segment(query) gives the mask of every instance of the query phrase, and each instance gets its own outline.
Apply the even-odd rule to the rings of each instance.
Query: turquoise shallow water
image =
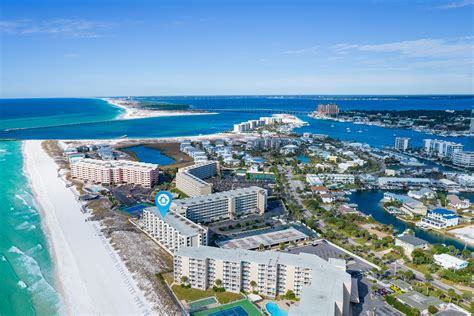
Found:
[[[55,287],[53,266],[45,237],[41,229],[41,219],[35,207],[32,195],[28,185],[27,179],[23,173],[23,162],[21,152],[21,142],[0,142],[0,220],[1,224],[0,235],[0,315],[53,315],[59,313],[60,302],[59,295]]]

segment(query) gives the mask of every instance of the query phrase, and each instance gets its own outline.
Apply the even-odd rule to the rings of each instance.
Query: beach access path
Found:
[[[131,275],[117,253],[101,233],[99,223],[91,221],[85,221],[88,215],[81,213],[81,205],[77,200],[71,188],[67,188],[63,179],[58,176],[58,167],[51,157],[42,149],[41,141],[25,141],[23,149],[26,171],[42,217],[42,223],[51,248],[57,279],[57,285],[62,297],[65,313],[74,315],[81,314],[142,315],[152,314],[151,306],[137,286]]]

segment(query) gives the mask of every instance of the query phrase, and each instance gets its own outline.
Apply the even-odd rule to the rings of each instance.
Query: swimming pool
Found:
[[[286,316],[288,315],[288,311],[281,309],[276,303],[270,302],[265,305],[265,306],[268,312],[271,316]]]

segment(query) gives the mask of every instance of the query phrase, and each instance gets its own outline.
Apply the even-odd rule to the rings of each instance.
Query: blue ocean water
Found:
[[[68,98],[45,99],[0,99],[0,130],[15,128],[26,128],[74,123],[78,123],[108,120],[112,119],[124,112],[120,108],[111,106],[108,102],[98,99]]]
[[[0,230],[0,277],[1,281],[0,300],[0,315],[53,315],[58,314],[60,306],[60,299],[54,283],[54,272],[51,257],[48,250],[47,242],[41,228],[41,219],[35,206],[32,194],[28,186],[27,179],[23,173],[23,165],[21,149],[21,142],[13,142],[5,141],[0,143],[0,198],[0,222],[2,226]]]
[[[10,138],[23,139],[52,139],[56,138],[71,139],[114,138],[126,135],[131,138],[185,136],[216,133],[231,130],[234,123],[267,115],[263,113],[252,113],[240,111],[238,109],[269,109],[311,111],[321,102],[335,102],[343,108],[400,109],[471,109],[474,104],[474,96],[453,96],[441,97],[437,96],[409,97],[354,97],[346,96],[334,97],[301,96],[279,97],[239,97],[148,97],[142,99],[180,104],[189,104],[192,108],[209,110],[216,109],[233,109],[237,112],[222,112],[215,115],[164,117],[130,120],[118,120],[95,123],[78,123],[74,125],[68,120],[58,126],[12,130],[5,131],[0,128],[0,139]],[[310,125],[300,129],[296,132],[309,132],[327,134],[338,139],[360,141],[379,147],[393,144],[395,136],[402,136],[411,137],[413,145],[421,146],[423,139],[435,136],[404,129],[389,129],[375,126],[355,125],[351,123],[336,122],[325,120],[318,120],[303,116],[303,120],[308,121]],[[437,136],[439,138],[459,142],[465,145],[467,150],[474,150],[474,140],[470,137],[460,137],[454,138]],[[30,103],[36,103],[35,99],[31,99]],[[68,110],[65,104],[64,112]],[[93,98],[90,103],[96,102]],[[0,127],[3,122],[0,118]],[[22,112],[18,107],[17,111]]]

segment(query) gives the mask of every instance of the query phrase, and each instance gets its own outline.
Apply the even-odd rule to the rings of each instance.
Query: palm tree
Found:
[[[186,285],[186,284],[188,281],[188,277],[186,276],[182,276],[181,279],[182,284]]]
[[[257,286],[257,283],[253,280],[251,281],[250,282],[250,286],[252,287],[252,291],[254,291],[256,286]]]
[[[217,280],[216,278],[215,283],[217,287],[221,287],[222,285],[222,280],[218,279]]]

